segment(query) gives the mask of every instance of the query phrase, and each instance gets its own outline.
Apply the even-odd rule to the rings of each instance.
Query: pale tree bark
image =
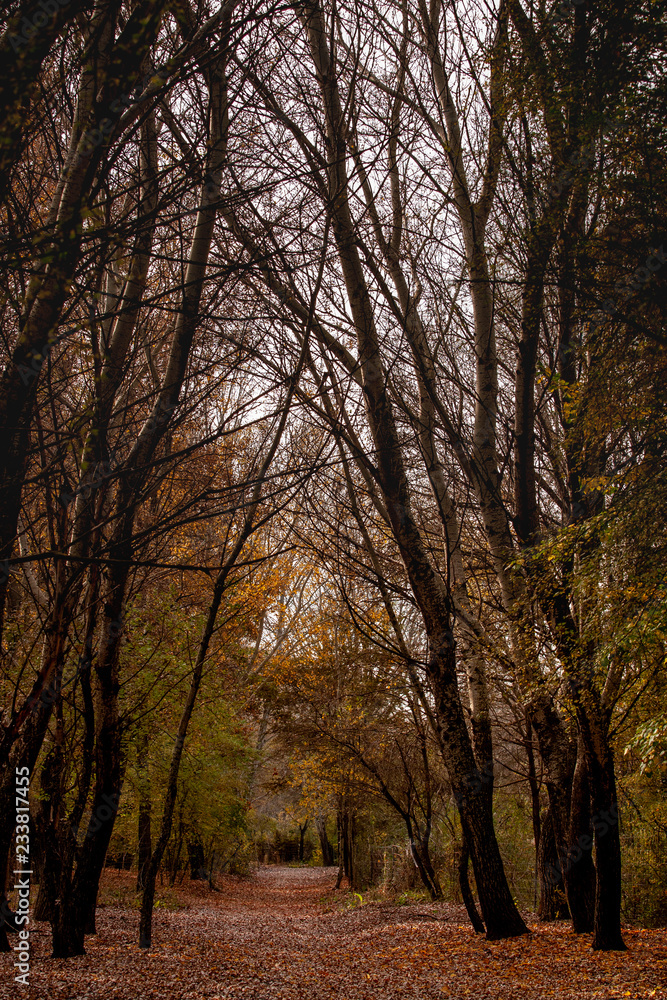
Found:
[[[403,90],[406,71],[408,19],[404,8],[403,37],[398,56],[399,62],[395,94],[392,105],[388,151],[388,172],[391,190],[392,220],[389,238],[385,237],[377,212],[375,200],[356,138],[349,143],[357,174],[361,180],[367,211],[372,222],[374,235],[395,289],[397,299],[390,303],[403,324],[412,353],[419,392],[419,412],[415,413],[402,401],[417,434],[423,461],[441,522],[447,560],[447,578],[457,606],[466,612],[459,619],[464,641],[462,658],[467,676],[474,751],[478,766],[485,769],[489,777],[480,793],[492,798],[493,790],[492,760],[493,752],[489,700],[486,677],[486,666],[477,644],[477,636],[482,629],[473,612],[468,598],[466,577],[461,546],[461,528],[436,445],[436,409],[432,397],[436,383],[436,372],[419,310],[417,297],[411,295],[401,260],[401,245],[405,222],[397,152],[401,111],[403,107]],[[475,622],[476,628],[470,629],[471,620]]]

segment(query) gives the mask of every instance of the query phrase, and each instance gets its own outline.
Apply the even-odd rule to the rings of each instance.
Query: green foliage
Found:
[[[632,924],[649,927],[667,926],[667,806],[664,799],[664,782],[660,793],[656,787],[647,787],[646,781],[632,783],[633,801],[624,809],[621,831],[621,838],[623,853],[623,911],[625,919]]]
[[[204,674],[197,708],[190,726],[181,763],[172,834],[163,863],[172,879],[185,875],[192,852],[200,855],[203,868],[231,870],[239,874],[249,872],[254,856],[248,833],[248,781],[256,755],[252,748],[250,727],[223,670],[226,658],[217,649],[210,669]],[[136,854],[138,816],[141,790],[148,791],[151,803],[153,841],[157,837],[177,726],[192,667],[192,650],[202,626],[202,616],[183,606],[175,589],[151,592],[150,600],[137,598],[126,616],[127,639],[122,658],[136,666],[122,692],[129,722],[124,743],[127,763],[124,791],[110,849],[111,853],[126,849]],[[237,636],[231,636],[230,649],[234,653],[238,646]]]
[[[650,777],[656,766],[664,768],[667,763],[667,714],[662,714],[639,724],[633,737],[628,744],[625,750],[626,755],[635,750],[640,759],[639,770],[641,774],[646,774]]]

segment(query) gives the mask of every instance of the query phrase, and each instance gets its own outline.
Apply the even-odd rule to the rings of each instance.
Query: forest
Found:
[[[0,710],[0,997],[233,997],[667,997],[667,943],[667,76],[667,7],[661,0],[57,0],[8,0],[0,13]],[[160,954],[209,978],[219,962],[221,981],[140,980]],[[290,974],[289,920],[305,935]],[[326,926],[347,945],[328,951],[316,928]],[[240,934],[234,950],[219,952],[225,934]]]

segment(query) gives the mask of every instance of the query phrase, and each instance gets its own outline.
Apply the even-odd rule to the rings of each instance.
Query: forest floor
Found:
[[[138,920],[131,873],[105,872],[97,920],[98,935],[86,939],[86,956],[68,960],[51,960],[49,924],[32,923],[30,987],[14,983],[13,955],[0,954],[0,1000],[207,1000],[455,1000],[474,997],[478,1000],[581,1000],[625,998],[667,1000],[667,931],[624,930],[628,953],[592,953],[589,938],[574,936],[566,924],[531,924],[532,935],[492,944],[471,931],[462,908],[451,904],[367,902],[343,891],[334,892],[335,869],[263,867],[253,879],[222,878],[218,893],[197,882],[166,891],[154,917],[152,949],[143,952],[136,944]]]

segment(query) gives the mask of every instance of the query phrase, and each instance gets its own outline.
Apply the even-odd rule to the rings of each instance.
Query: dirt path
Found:
[[[136,945],[138,912],[127,906],[102,906],[98,913],[98,936],[86,939],[87,956],[66,961],[51,961],[48,924],[33,925],[30,988],[14,984],[13,956],[0,955],[0,1000],[34,1000],[309,1000],[437,1000],[471,997],[481,1000],[529,1000],[553,997],[562,1000],[614,1000],[620,998],[667,1000],[667,931],[626,931],[630,951],[627,955],[591,953],[588,940],[577,939],[566,927],[533,925],[532,936],[492,945],[472,933],[460,908],[448,904],[397,906],[352,903],[348,894],[331,892],[335,873],[321,869],[265,868],[251,881],[226,878],[217,894],[193,884],[177,892],[181,910],[156,910],[153,949],[143,953]],[[131,876],[108,874],[102,899],[130,893]]]

